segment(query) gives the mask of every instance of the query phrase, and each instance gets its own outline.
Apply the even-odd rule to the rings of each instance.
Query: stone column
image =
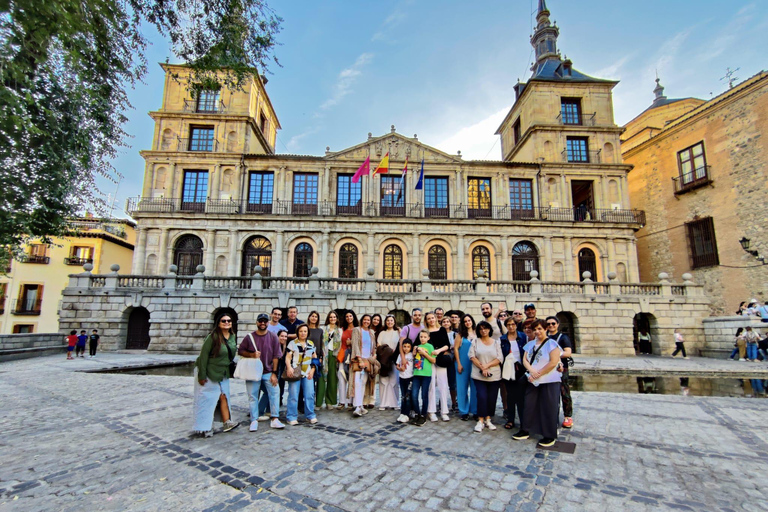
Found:
[[[364,268],[364,273],[367,272],[368,268],[376,269],[374,250],[374,237],[373,233],[369,233],[367,243],[367,252],[366,256],[367,266],[365,270]]]
[[[168,242],[169,228],[163,227],[161,230],[159,245],[158,256],[159,265],[158,266],[158,275],[164,275],[168,273],[168,255],[169,251]]]
[[[454,270],[454,274],[453,278],[457,280],[462,280],[466,279],[466,272],[464,258],[464,235],[459,233],[458,237],[456,258],[457,262],[457,266]]]
[[[180,201],[183,195],[183,190],[184,170],[177,167],[176,173],[173,178],[175,183],[174,188],[174,193],[173,198],[177,199],[176,206],[180,206]]]
[[[143,274],[146,256],[147,228],[142,228],[137,226],[135,230],[139,232],[137,238],[138,241],[135,247],[132,269],[132,274]]]
[[[421,250],[419,238],[419,235],[414,233],[412,240],[412,249],[413,259],[411,263],[411,279],[421,279],[421,272],[420,268],[421,264]]]
[[[615,249],[616,237],[607,237],[607,263],[603,267],[603,280],[607,282],[607,274],[610,272],[617,272],[616,264]]]
[[[572,199],[567,192],[567,182],[565,174],[561,174],[561,188],[560,192],[561,200],[561,207],[568,208],[572,208]]]
[[[329,232],[328,230],[323,230],[321,237],[321,248],[320,261],[317,266],[319,270],[319,277],[330,277],[333,275],[328,273],[328,269],[330,266],[328,260],[328,254]]]
[[[509,251],[509,241],[507,236],[503,236],[501,240],[502,249],[501,253],[501,257],[497,257],[497,274],[500,280],[511,280],[511,261]]]
[[[215,229],[206,229],[206,240],[205,255],[204,259],[206,268],[207,275],[214,275],[215,257]]]
[[[629,261],[628,276],[628,281],[636,283],[640,281],[637,253],[637,245],[636,241],[633,237],[632,239],[628,240],[628,245],[627,249]]]
[[[564,269],[564,277],[565,281],[580,281],[582,276],[576,276],[578,269],[574,269],[574,259],[572,241],[572,237],[568,236],[564,236],[564,250],[565,254]]]
[[[622,208],[629,209],[631,206],[629,197],[627,177],[626,172],[618,182],[619,188],[619,196],[621,199],[622,204]]]
[[[543,281],[554,281],[554,261],[552,247],[552,240],[551,236],[545,236],[544,238],[542,259],[540,257],[540,270],[539,279]]]
[[[172,198],[176,197],[176,183],[177,179],[176,174],[176,164],[170,163],[168,167],[168,173],[166,177],[166,192],[164,197],[168,198]]]
[[[221,168],[221,164],[215,164],[213,174],[211,182],[210,197],[211,199],[216,200],[220,199],[221,181],[222,175]]]
[[[596,208],[600,208],[611,209],[611,202],[609,193],[608,188],[608,181],[609,181],[605,175],[603,175],[600,180],[601,184],[601,189],[602,201],[601,206],[596,205]]]
[[[143,197],[152,197],[152,193],[155,187],[156,164],[147,163],[145,166],[145,180],[142,193]]]
[[[273,251],[274,256],[273,261],[272,276],[285,277],[286,275],[283,268],[284,242],[284,230],[278,228],[277,233],[277,237],[275,247]]]
[[[229,257],[227,273],[230,277],[239,275],[238,266],[239,260],[237,256],[239,250],[238,243],[238,229],[229,229]]]

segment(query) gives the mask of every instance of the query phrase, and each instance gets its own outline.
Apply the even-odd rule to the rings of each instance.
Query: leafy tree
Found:
[[[140,80],[147,70],[145,28],[153,26],[168,40],[175,55],[192,67],[193,82],[239,88],[246,80],[277,62],[274,51],[282,19],[262,0],[0,0],[0,221],[0,245],[16,250],[25,239],[66,234],[66,219],[80,212],[85,202],[103,212],[105,200],[94,184],[98,175],[114,180],[118,175],[109,163],[121,146],[125,146],[124,113],[130,107],[126,91]]]

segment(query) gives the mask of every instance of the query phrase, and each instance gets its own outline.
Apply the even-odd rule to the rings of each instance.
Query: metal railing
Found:
[[[21,263],[44,264],[50,264],[50,257],[42,255],[28,254],[27,255],[23,255],[18,259]]]
[[[596,120],[596,112],[591,114],[583,113],[578,114],[568,113],[564,116],[561,111],[556,117],[557,123],[566,126],[595,126]]]
[[[219,100],[215,104],[213,109],[202,109],[198,107],[198,101],[193,99],[184,99],[183,112],[210,114],[219,114],[226,113],[226,107],[223,101]]]
[[[27,315],[32,316],[41,314],[41,305],[42,301],[41,297],[36,299],[15,299],[12,305],[12,314],[17,315]]]
[[[190,138],[186,138],[177,137],[177,144],[176,151],[181,152],[214,152],[218,151],[219,145],[219,141],[215,139],[211,140],[203,139],[194,140]]]
[[[570,154],[566,147],[561,153],[562,159],[563,162],[589,164],[601,164],[601,150],[583,150],[571,151]]]
[[[68,229],[74,236],[85,231],[99,230],[104,231],[118,237],[125,239],[127,238],[127,233],[123,227],[101,222],[72,221],[68,223]]]
[[[280,200],[276,200],[271,203],[251,203],[246,200],[222,199],[208,199],[196,201],[184,201],[179,198],[128,198],[126,208],[129,213],[164,213],[189,212],[232,215],[239,214],[297,216],[318,216],[323,217],[346,216],[424,218],[469,219],[480,219],[518,221],[581,222],[645,224],[645,212],[637,209],[617,209],[538,207],[517,207],[508,205],[481,207],[472,207],[462,204],[447,204],[442,207],[426,207],[421,203],[405,203],[395,206],[384,205],[376,202],[359,203],[352,206],[338,205],[331,201],[321,201],[311,204]]]
[[[674,189],[674,193],[678,194],[712,183],[711,166],[705,165],[694,170],[689,173],[682,174],[679,176],[672,178]]]
[[[78,266],[82,266],[88,263],[93,263],[93,258],[66,257],[65,257],[63,262],[67,265]]]

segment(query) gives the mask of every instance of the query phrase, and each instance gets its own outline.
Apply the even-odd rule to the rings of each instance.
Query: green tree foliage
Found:
[[[0,201],[0,245],[17,249],[26,238],[56,236],[66,232],[66,219],[82,210],[84,203],[97,207],[104,202],[94,183],[98,175],[114,180],[118,175],[109,162],[125,144],[124,113],[129,107],[127,89],[134,86],[147,71],[145,52],[147,40],[142,30],[153,26],[169,41],[174,54],[193,68],[194,82],[215,86],[238,87],[258,72],[267,71],[270,64],[278,62],[273,53],[282,20],[261,0],[0,0]],[[229,71],[224,75],[214,72],[223,68]]]

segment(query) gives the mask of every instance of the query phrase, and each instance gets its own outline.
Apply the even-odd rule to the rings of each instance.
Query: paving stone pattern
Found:
[[[0,422],[0,510],[256,510],[260,511],[487,510],[495,511],[570,510],[766,510],[762,480],[768,463],[767,402],[761,399],[595,393],[575,393],[575,429],[561,432],[561,439],[578,445],[573,456],[535,449],[535,440],[515,442],[501,426],[494,432],[472,433],[473,422],[428,423],[420,428],[395,424],[396,412],[375,410],[359,420],[335,411],[319,411],[319,424],[272,430],[262,421],[256,434],[248,432],[245,386],[233,380],[234,417],[246,423],[232,432],[203,439],[190,437],[192,385],[191,377],[177,377],[82,373],[75,370],[190,359],[184,356],[105,354],[94,360],[65,361],[63,357],[48,357],[0,364],[0,388],[5,412]]]

